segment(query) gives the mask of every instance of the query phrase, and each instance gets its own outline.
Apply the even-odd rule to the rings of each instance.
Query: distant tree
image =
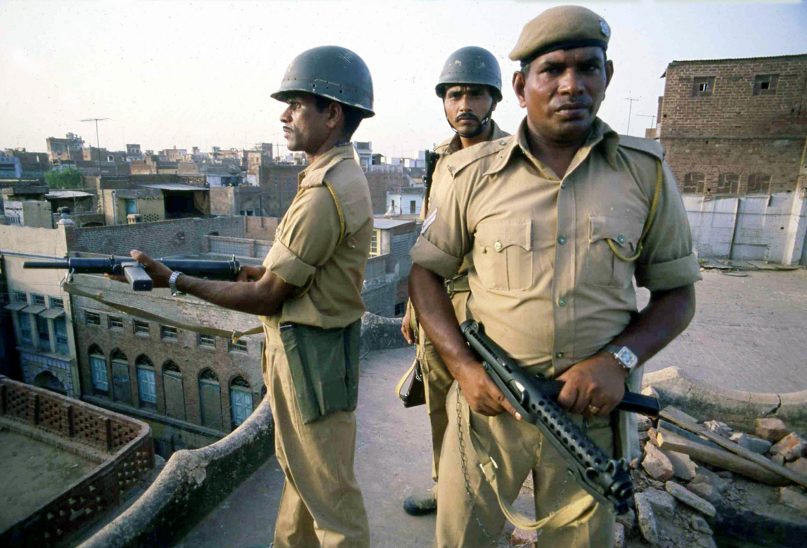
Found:
[[[74,168],[68,168],[61,170],[50,170],[45,173],[45,181],[48,186],[53,189],[73,189],[82,188],[82,177],[80,172]]]

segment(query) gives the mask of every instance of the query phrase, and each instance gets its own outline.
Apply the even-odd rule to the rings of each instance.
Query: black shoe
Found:
[[[414,516],[421,516],[430,514],[436,512],[437,508],[437,502],[434,494],[430,492],[427,496],[423,497],[411,496],[406,498],[403,504],[403,508],[407,514]]]

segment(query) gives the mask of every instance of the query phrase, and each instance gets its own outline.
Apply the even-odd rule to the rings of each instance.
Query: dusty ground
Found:
[[[61,493],[88,473],[97,465],[91,461],[47,444],[7,430],[0,427],[0,506],[0,532],[33,512],[45,503]]]

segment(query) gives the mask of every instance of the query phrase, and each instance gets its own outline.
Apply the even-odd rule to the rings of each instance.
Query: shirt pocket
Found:
[[[635,261],[629,261],[619,257],[608,244],[609,240],[621,256],[625,258],[633,257],[636,253],[643,226],[643,220],[634,217],[624,216],[591,215],[590,220],[590,234],[582,278],[585,283],[607,287],[626,288],[631,284],[635,266]]]
[[[476,227],[473,262],[481,283],[485,288],[493,290],[515,291],[524,290],[532,286],[533,278],[532,225],[529,218],[519,220],[488,220],[482,222]]]

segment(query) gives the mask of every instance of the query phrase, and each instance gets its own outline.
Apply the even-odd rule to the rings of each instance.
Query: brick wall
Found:
[[[194,218],[127,225],[67,229],[67,244],[70,251],[124,255],[134,248],[159,256],[200,254],[206,252],[205,236],[214,232],[222,236],[243,237],[245,228],[243,217],[217,217],[215,218]]]
[[[660,138],[667,152],[667,159],[683,191],[690,194],[724,195],[768,194],[794,191],[798,186],[799,171],[807,140],[807,54],[768,58],[736,59],[673,62],[667,67],[665,93],[660,110]],[[767,89],[762,89],[760,82],[763,76],[770,77]],[[699,91],[698,83],[705,83],[706,91]]]
[[[713,137],[756,138],[764,136],[807,136],[807,55],[772,58],[673,62],[667,67],[664,99],[661,111],[662,138],[681,137]],[[753,95],[755,77],[761,75],[777,75],[774,93]],[[693,96],[694,78],[714,77],[713,87],[710,95]]]

